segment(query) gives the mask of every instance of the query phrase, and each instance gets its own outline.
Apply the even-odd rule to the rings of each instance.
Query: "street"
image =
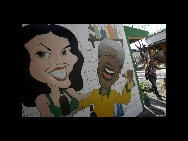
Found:
[[[162,97],[163,100],[160,100],[156,99],[155,93],[154,95],[153,92],[149,93],[148,94],[149,98],[150,96],[151,102],[151,106],[148,106],[148,107],[144,105],[145,108],[144,108],[143,112],[138,115],[137,117],[166,117],[166,93],[165,93],[161,90],[161,86],[160,86],[162,81],[164,81],[164,79],[166,76],[166,66],[164,69],[164,66],[160,66],[161,69],[160,70],[156,70],[157,77],[156,86],[157,84],[157,89],[159,93]],[[151,87],[151,85],[150,81],[145,79],[145,71],[146,70],[142,69],[138,71],[137,70],[137,74],[139,82],[139,83],[143,82],[150,85]]]

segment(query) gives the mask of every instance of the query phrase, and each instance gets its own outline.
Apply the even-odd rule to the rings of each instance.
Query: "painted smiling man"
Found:
[[[118,91],[114,90],[111,90],[111,86],[117,81],[122,70],[125,58],[125,53],[122,47],[116,42],[110,39],[105,38],[101,41],[99,45],[98,52],[98,58],[99,62],[98,63],[98,67],[97,71],[99,79],[101,86],[99,89],[94,89],[87,99],[81,100],[79,103],[79,107],[83,107],[81,110],[93,104],[95,105],[95,109],[94,110],[95,116],[100,117],[114,117],[114,104],[117,103],[128,105],[129,102],[131,98],[131,93],[132,85],[130,79],[132,80],[133,75],[126,75],[127,81],[122,91],[122,95],[116,92]],[[128,72],[132,70],[128,70],[127,69],[126,73]],[[133,81],[133,85],[135,85],[134,83]]]

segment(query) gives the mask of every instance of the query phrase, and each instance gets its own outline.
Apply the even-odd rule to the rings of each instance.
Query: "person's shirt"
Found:
[[[156,67],[154,66],[147,66],[148,70],[148,72],[156,75]]]
[[[96,105],[95,106],[94,112],[97,114],[97,117],[114,117],[114,104],[117,103],[128,105],[128,102],[129,104],[131,98],[131,94],[132,84],[130,83],[128,83],[128,87],[126,84],[124,87],[122,93],[123,93],[122,95],[116,92],[118,91],[114,90],[111,90],[111,88],[104,94],[102,94],[102,88],[96,89],[93,90],[93,91],[88,98],[88,99],[81,100],[78,107],[83,107],[83,108],[79,110],[84,110],[82,109],[86,108],[92,104]]]

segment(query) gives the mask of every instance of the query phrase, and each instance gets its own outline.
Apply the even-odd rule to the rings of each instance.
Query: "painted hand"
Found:
[[[133,78],[133,70],[128,70],[127,75],[127,79],[129,79],[129,83],[131,83],[132,80],[133,86],[135,86],[135,84]]]
[[[123,75],[122,73],[122,77],[126,77],[126,76],[125,72]]]

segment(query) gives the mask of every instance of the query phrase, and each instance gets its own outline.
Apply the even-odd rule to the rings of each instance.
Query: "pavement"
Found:
[[[144,110],[136,117],[166,117],[166,93],[164,93],[163,89],[162,91],[160,86],[162,81],[164,81],[164,79],[166,76],[166,65],[159,65],[161,69],[160,70],[156,70],[157,77],[156,86],[157,84],[157,89],[159,93],[162,97],[163,100],[158,100],[153,92],[149,93],[148,92],[148,96],[150,97],[151,102],[151,106],[148,106],[148,107],[144,105]],[[145,70],[142,65],[141,65],[139,69],[137,70],[137,74],[139,82],[139,83],[143,82],[150,85],[151,87],[151,85],[150,81],[145,79]]]

